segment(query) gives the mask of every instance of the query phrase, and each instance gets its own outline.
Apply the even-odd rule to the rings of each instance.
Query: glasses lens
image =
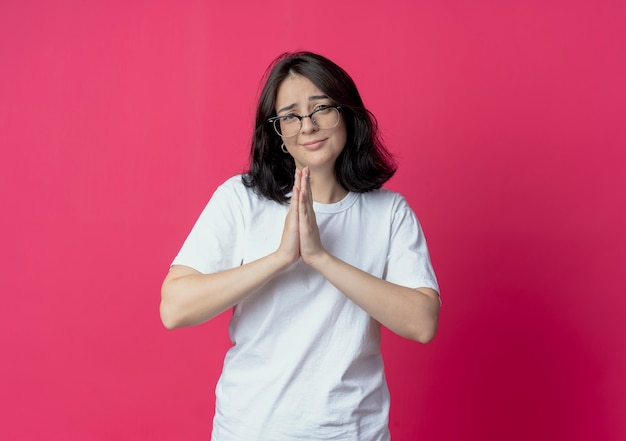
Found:
[[[297,117],[293,116],[287,116],[282,118],[281,118],[274,121],[274,126],[277,133],[281,136],[288,137],[296,135],[300,129],[301,126],[300,121]]]
[[[327,129],[334,128],[338,124],[339,120],[339,112],[337,108],[331,107],[327,107],[319,110],[315,112],[312,116],[312,118],[316,125],[321,129]]]

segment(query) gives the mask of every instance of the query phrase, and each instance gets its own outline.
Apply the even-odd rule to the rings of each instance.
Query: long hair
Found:
[[[341,106],[341,112],[345,122],[347,133],[346,145],[336,160],[334,170],[337,181],[347,190],[360,193],[378,189],[393,176],[397,168],[395,162],[379,136],[376,119],[372,113],[366,109],[354,82],[343,69],[323,56],[309,52],[296,52],[282,54],[270,64],[264,77],[265,83],[260,96],[256,112],[254,132],[252,138],[249,170],[243,177],[244,184],[266,198],[282,203],[289,202],[288,195],[294,185],[295,164],[293,158],[281,150],[282,140],[266,120],[276,115],[276,99],[278,89],[287,76],[297,74],[307,78],[336,104]]]

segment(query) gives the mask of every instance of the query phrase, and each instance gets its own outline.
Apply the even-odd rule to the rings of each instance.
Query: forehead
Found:
[[[278,87],[276,99],[276,108],[278,109],[292,105],[307,105],[307,104],[313,96],[319,98],[326,95],[321,91],[307,78],[301,75],[288,75]]]

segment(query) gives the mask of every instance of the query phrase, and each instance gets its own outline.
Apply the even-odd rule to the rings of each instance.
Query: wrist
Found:
[[[287,269],[295,263],[298,259],[297,256],[294,260],[293,256],[288,255],[278,250],[267,256],[272,261],[272,266],[276,268],[277,272],[281,272]]]
[[[307,264],[320,273],[332,260],[333,256],[325,250],[313,256],[308,259]]]

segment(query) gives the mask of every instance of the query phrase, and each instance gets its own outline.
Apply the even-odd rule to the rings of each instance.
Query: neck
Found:
[[[333,172],[327,173],[321,173],[318,171],[311,170],[310,181],[312,196],[314,201],[316,202],[328,204],[338,202],[344,198],[348,192],[348,191],[339,184],[336,179]]]

